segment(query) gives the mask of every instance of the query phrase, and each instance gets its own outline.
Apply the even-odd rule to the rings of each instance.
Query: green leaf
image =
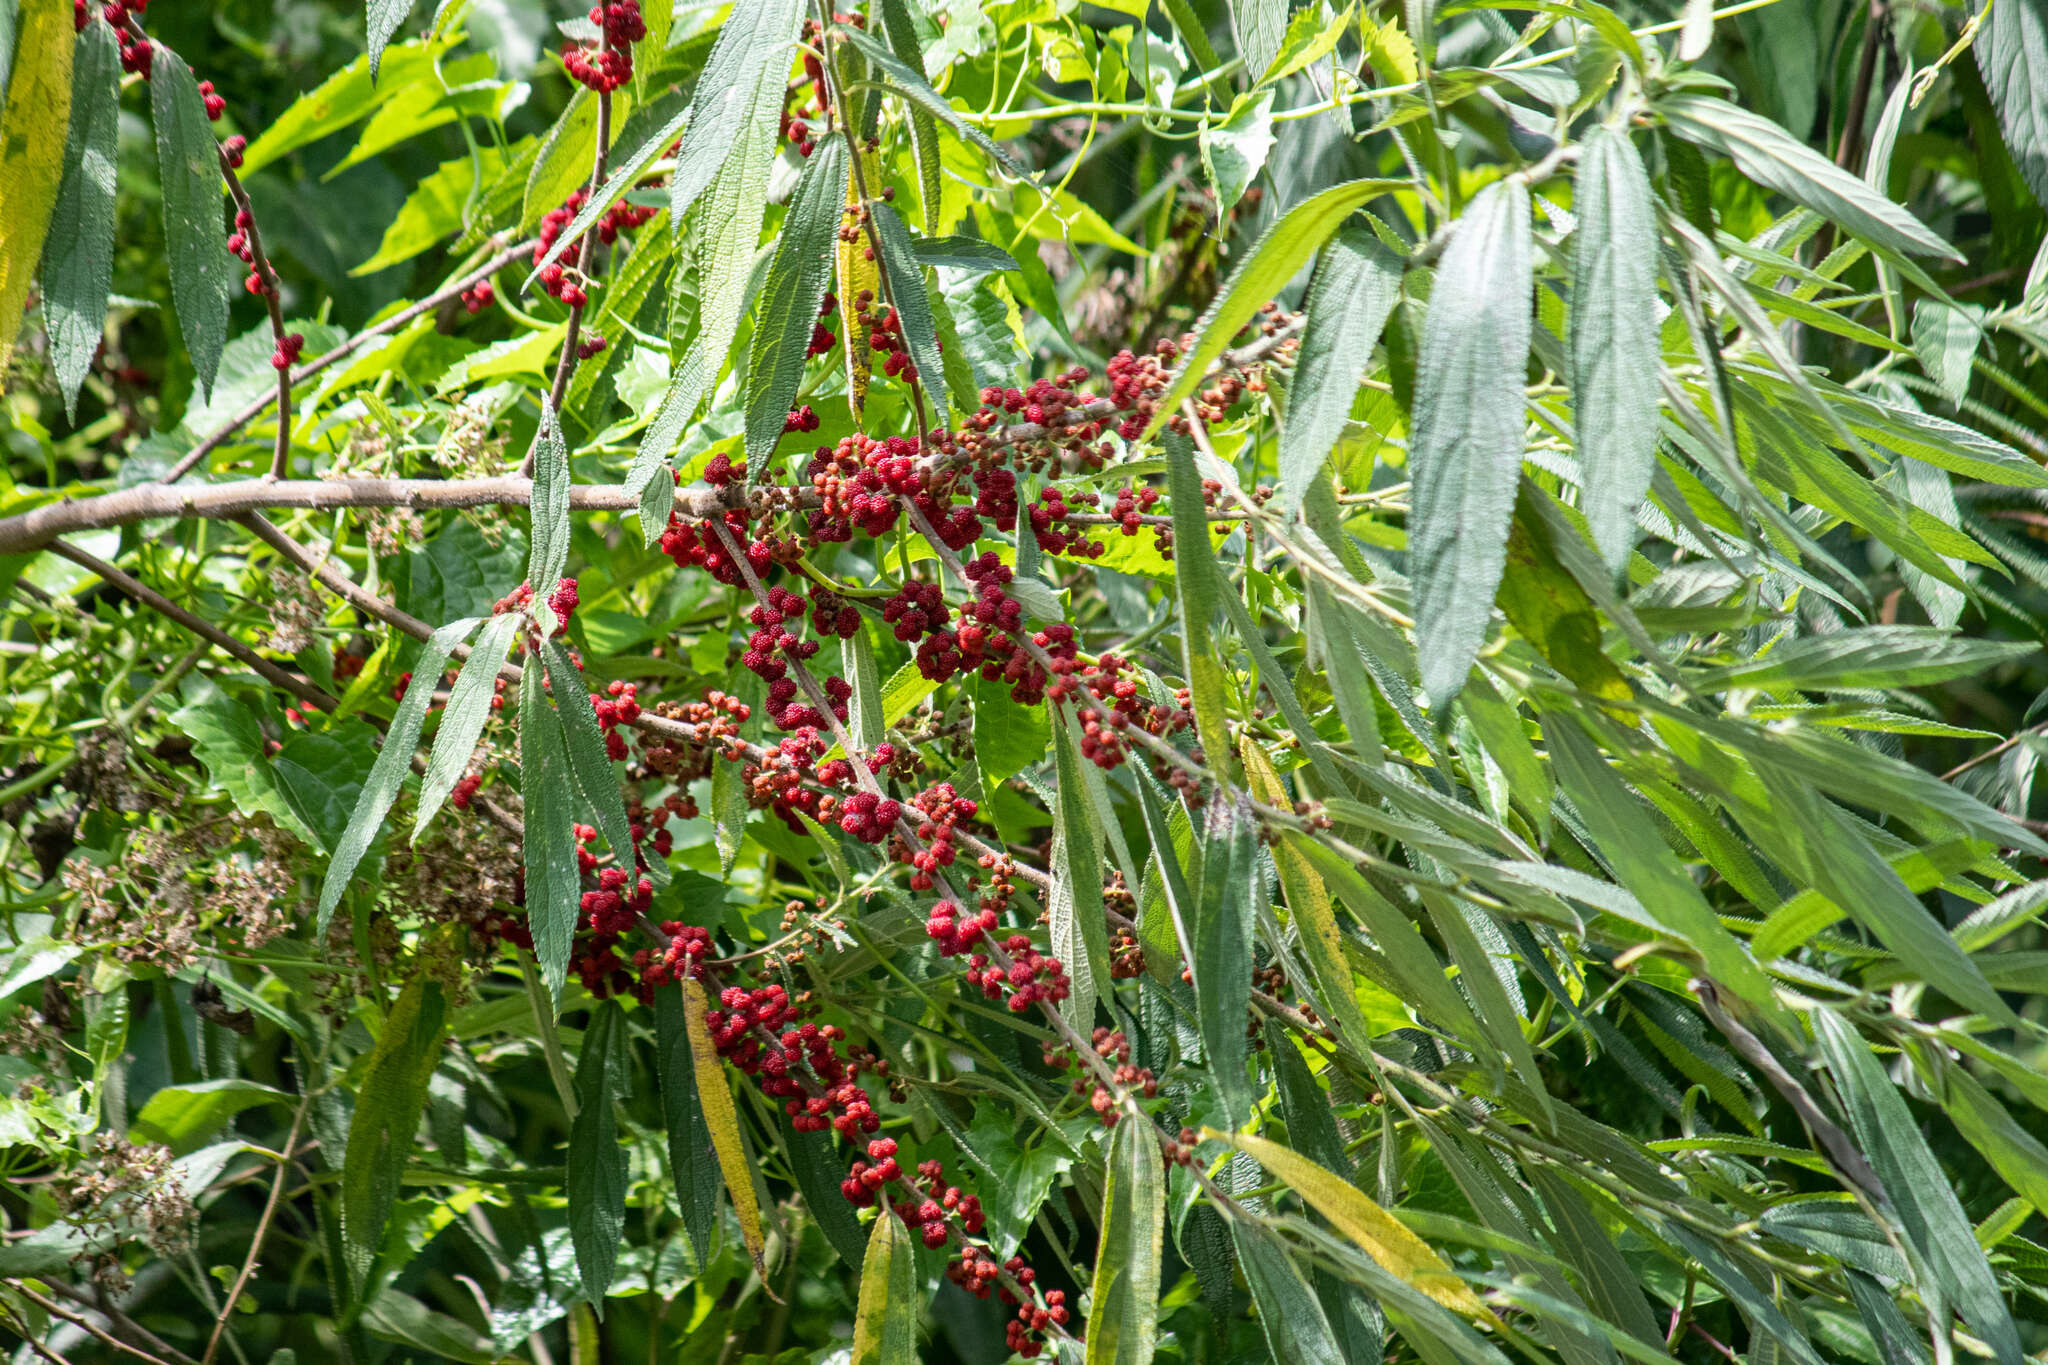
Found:
[[[874,38],[856,28],[834,27],[832,34],[851,42],[859,51],[894,83],[890,88],[919,108],[945,122],[960,136],[988,155],[1015,178],[1028,181],[1034,178],[1031,170],[1008,153],[978,127],[965,121],[946,99],[933,89],[920,70],[913,70]]]
[[[441,163],[433,172],[421,180],[384,231],[376,252],[367,260],[349,270],[351,276],[370,275],[410,259],[441,244],[451,234],[463,227],[472,196],[480,196],[516,163],[521,154],[537,144],[530,136],[502,150],[493,145],[479,146],[474,157],[463,156]]]
[[[560,418],[544,397],[533,444],[534,468],[530,505],[530,547],[526,581],[534,592],[534,613],[545,638],[561,628],[545,599],[553,593],[566,567],[570,537],[569,511],[571,474]]]
[[[1102,1216],[1091,1289],[1092,1310],[1086,1337],[1086,1365],[1150,1365],[1156,1342],[1166,1188],[1159,1151],[1148,1122],[1125,1114],[1114,1129],[1107,1154]]]
[[[394,1287],[386,1287],[362,1309],[362,1329],[378,1339],[407,1346],[426,1353],[426,1358],[463,1362],[467,1365],[491,1365],[502,1358],[489,1340],[459,1319],[427,1308],[417,1298]],[[283,1365],[276,1357],[291,1354],[288,1348],[273,1354],[269,1365]]]
[[[944,267],[974,274],[1018,270],[1022,268],[1016,259],[1000,247],[981,238],[961,235],[939,236],[926,235],[913,242],[915,258],[920,264],[936,268]]]
[[[1364,179],[1346,182],[1321,192],[1294,207],[1263,233],[1195,327],[1199,338],[1194,349],[1184,356],[1172,384],[1160,399],[1142,439],[1149,441],[1178,413],[1182,403],[1200,387],[1209,368],[1238,334],[1302,267],[1353,211],[1379,195],[1407,186],[1405,181]]]
[[[390,727],[330,861],[319,900],[317,930],[324,932],[330,916],[395,800],[412,761],[427,710],[453,648],[479,624],[477,618],[466,618],[441,627],[423,644],[413,671],[413,680],[397,708]]]
[[[630,1041],[619,1002],[611,999],[596,1007],[584,1032],[574,1080],[577,1106],[565,1159],[565,1187],[571,1232],[584,1295],[602,1317],[605,1298],[613,1280],[624,1230],[628,1160],[619,1134],[614,1099],[630,1072]]]
[[[683,1001],[677,988],[664,988],[655,993],[657,1073],[666,1128],[673,1194],[698,1265],[706,1263],[717,1223],[717,1203],[721,1179],[698,1094]]]
[[[833,247],[842,218],[849,167],[843,143],[834,138],[817,147],[809,160],[781,230],[758,307],[747,371],[746,406],[746,448],[751,470],[763,470],[780,440],[803,377],[809,342],[831,279]]]
[[[550,990],[558,996],[565,981],[572,937],[579,917],[580,882],[573,829],[575,790],[561,724],[542,687],[543,669],[529,665],[523,674],[518,722],[521,777],[526,816],[523,849],[527,911],[535,952]]]
[[[2019,1196],[2038,1209],[2048,1204],[2048,1147],[2019,1124],[2008,1108],[1958,1065],[1942,1067],[1939,1083],[1944,1089],[1943,1108],[1967,1141],[1976,1148]]]
[[[775,106],[782,105],[791,44],[796,40],[803,0],[763,0],[733,7],[723,23],[696,84],[697,98],[691,121],[684,132],[670,180],[670,209],[673,229],[679,230],[687,212],[728,163],[728,156],[745,142],[748,130],[759,123],[758,110],[771,87]]]
[[[390,39],[411,14],[417,0],[368,0],[366,20],[369,72],[372,82],[377,78],[383,53]]]
[[[1246,70],[1255,75],[1265,72],[1274,63],[1287,32],[1290,7],[1287,0],[1230,0],[1229,11],[1233,33]]]
[[[211,392],[226,337],[233,258],[226,252],[223,212],[223,184],[218,145],[190,67],[177,55],[157,43],[150,87],[159,165],[165,239],[175,312],[202,391]]]
[[[461,670],[444,709],[418,799],[413,839],[418,840],[467,768],[492,709],[498,673],[522,618],[510,613],[490,619]]]
[[[915,1249],[901,1220],[885,1210],[874,1221],[862,1261],[858,1304],[854,1322],[850,1365],[917,1365],[916,1328],[919,1315]]]
[[[1769,978],[1723,925],[1648,814],[1627,792],[1576,720],[1555,710],[1542,715],[1542,728],[1560,789],[1568,795],[1602,856],[1638,901],[1677,941],[1698,954],[1713,977],[1767,1017],[1780,1014]]]
[[[8,71],[9,85],[0,91],[0,182],[6,185],[7,205],[0,217],[0,368],[9,363],[38,260],[42,257],[67,160],[66,130],[72,102],[74,41],[69,12],[54,4],[33,4],[19,20],[11,4],[0,19],[0,68]]]
[[[620,867],[632,870],[637,855],[623,801],[621,784],[610,759],[605,738],[583,679],[557,637],[546,640],[542,646],[550,691],[563,724],[566,758],[576,785]],[[658,886],[665,882],[666,867],[655,859],[646,864],[649,877]]]
[[[252,1080],[229,1078],[158,1088],[133,1121],[131,1141],[164,1143],[179,1153],[189,1151],[215,1137],[235,1114],[264,1104],[290,1105],[295,1097],[284,1091]]]
[[[1308,488],[1321,471],[1348,420],[1359,379],[1401,290],[1402,264],[1366,227],[1345,227],[1325,248],[1306,297],[1306,320],[1280,439],[1278,508],[1285,514],[1299,508]]]
[[[1989,18],[1971,51],[1997,114],[2006,149],[2041,206],[2048,208],[2048,87],[2048,7],[2039,0],[2003,0],[1986,8]]]
[[[1203,869],[1187,951],[1193,978],[1197,1021],[1220,1109],[1235,1129],[1250,1121],[1255,1096],[1247,1072],[1246,1008],[1254,964],[1254,878],[1265,875],[1257,866],[1257,829],[1248,811],[1234,810],[1221,799],[1211,804],[1203,837]]]
[[[1087,791],[1079,767],[1081,761],[1063,713],[1048,706],[1052,750],[1055,759],[1057,835],[1054,880],[1049,907],[1053,953],[1067,964],[1072,993],[1060,1008],[1076,1031],[1085,1035],[1092,1029],[1096,999],[1110,992],[1108,939],[1102,891],[1102,861]]]
[[[69,125],[61,184],[44,244],[40,276],[51,355],[67,414],[76,420],[76,396],[104,334],[113,263],[120,69],[118,47],[110,26],[90,22],[76,37]]]
[[[1946,1296],[2002,1365],[2022,1365],[2023,1350],[1995,1278],[1955,1192],[1955,1183],[1931,1152],[1910,1109],[1862,1036],[1831,1009],[1815,1009],[1811,1015],[1816,1043],[1836,1087],[1853,1133],[1889,1198],[1905,1241],[1923,1261]]]
[[[739,124],[733,142],[695,218],[698,277],[697,329],[672,375],[668,391],[642,438],[625,483],[627,492],[641,499],[641,525],[644,543],[651,546],[666,529],[667,515],[653,500],[669,496],[665,460],[716,385],[741,322],[765,212],[767,187],[776,144],[784,91],[779,82],[762,83],[750,117]],[[680,262],[675,273],[678,283],[685,277]]]
[[[1409,540],[1422,683],[1433,707],[1443,713],[1463,683],[1486,633],[1506,559],[1507,535],[1518,483],[1526,421],[1524,387],[1531,322],[1531,232],[1528,192],[1518,181],[1497,181],[1476,197],[1458,225],[1437,272],[1424,324],[1410,456],[1414,485]]]
[[[213,688],[187,692],[195,699],[169,716],[170,722],[193,740],[194,750],[214,784],[229,794],[236,810],[247,817],[267,812],[283,826],[310,839],[277,782],[265,749],[265,739],[254,711]]]
[[[426,1100],[428,1082],[441,1057],[444,1029],[444,1000],[440,983],[418,974],[407,983],[384,1020],[366,1066],[349,1125],[342,1175],[341,1217],[344,1257],[354,1290],[361,1293],[394,1206]]]
[[[914,244],[900,217],[888,203],[874,203],[869,210],[881,244],[882,265],[886,273],[894,305],[900,316],[901,331],[924,393],[933,405],[935,420],[941,426],[951,422],[942,361],[937,342],[931,306]]]
[[[1962,254],[1910,214],[1766,118],[1723,100],[1703,95],[1674,92],[1661,97],[1655,108],[1667,127],[1680,138],[1726,155],[1751,179],[1811,209],[1873,245],[1902,253],[1931,255],[1961,262]]]
[[[1806,636],[1782,642],[1761,658],[1707,672],[1695,685],[1717,691],[1739,687],[1766,690],[1886,689],[1919,686],[1967,676],[2035,654],[2041,647],[2037,643],[1963,637],[1931,626],[1874,625],[1827,635]]]
[[[1234,208],[1264,167],[1276,141],[1273,129],[1272,105],[1276,94],[1272,89],[1262,89],[1240,100],[1221,124],[1203,123],[1197,139],[1203,166],[1215,194],[1219,209],[1226,212]]]
[[[586,183],[594,157],[598,119],[598,101],[590,90],[578,85],[563,110],[547,131],[528,170],[520,215],[521,232],[535,231],[546,214],[562,206],[573,191]]]
[[[941,150],[938,145],[936,123],[930,110],[913,102],[908,113],[912,150],[918,176],[923,232],[935,234],[939,228],[942,187],[941,180]],[[890,48],[910,71],[924,71],[924,61],[916,29],[906,0],[879,0],[878,8],[885,37]]]
[[[845,1264],[852,1268],[861,1265],[867,1243],[855,1208],[846,1201],[839,1183],[847,1177],[847,1161],[837,1150],[835,1136],[829,1130],[800,1133],[790,1132],[785,1140],[792,1172],[805,1201],[807,1212]]]
[[[1324,1310],[1299,1270],[1262,1229],[1230,1221],[1229,1232],[1238,1268],[1242,1271],[1253,1298],[1271,1359],[1304,1365],[1351,1365],[1336,1341]]]
[[[246,149],[239,173],[245,181],[279,158],[366,118],[395,94],[422,79],[434,79],[434,63],[461,38],[458,33],[442,33],[427,41],[409,41],[386,48],[380,55],[378,74],[373,80],[368,54],[355,60],[300,97],[257,136]]]
[[[1583,142],[1574,198],[1573,279],[1570,339],[1575,437],[1583,471],[1584,509],[1594,537],[1612,568],[1619,571],[1635,541],[1634,511],[1648,490],[1654,466],[1658,429],[1657,241],[1649,181],[1627,132],[1603,125]]]

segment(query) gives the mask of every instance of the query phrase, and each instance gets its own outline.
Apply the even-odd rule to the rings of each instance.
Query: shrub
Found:
[[[8,361],[0,651],[10,709],[4,786],[0,1310],[27,1360],[668,1359],[1207,1361],[2001,1361],[2048,1348],[2045,830],[2035,810],[2048,322],[2048,6],[1741,5],[911,2],[596,8],[557,25],[535,4],[338,13],[293,0],[219,10],[7,0],[0,348]]]

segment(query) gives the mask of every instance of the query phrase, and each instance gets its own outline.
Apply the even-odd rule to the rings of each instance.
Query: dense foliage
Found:
[[[1919,1362],[2048,1360],[2048,825],[2038,819],[2048,571],[2048,0],[1554,0],[743,0],[737,4],[368,1],[0,0],[0,688],[0,1330],[19,1361],[777,1361],[1372,1362]]]

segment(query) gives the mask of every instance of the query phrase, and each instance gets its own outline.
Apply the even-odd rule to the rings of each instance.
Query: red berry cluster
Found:
[[[225,241],[226,249],[250,267],[245,280],[245,289],[250,295],[267,298],[270,288],[257,264],[253,229],[254,219],[249,209],[243,208],[237,210],[234,220],[235,231]]]
[[[587,302],[587,294],[569,275],[580,262],[581,242],[568,244],[557,259],[540,268],[538,280],[546,292],[570,308],[582,308]],[[579,188],[571,194],[562,206],[549,211],[543,216],[533,257],[537,266],[543,261],[587,201],[587,191]]]
[[[197,88],[209,121],[218,121],[223,115],[226,105],[225,99],[216,93],[214,84],[209,80],[199,81]]]
[[[933,890],[936,874],[956,861],[955,835],[960,822],[973,819],[979,811],[978,802],[958,796],[951,783],[942,782],[919,793],[908,803],[920,818],[915,833],[927,847],[912,854],[909,861],[914,869],[909,883],[914,891]],[[887,762],[881,751],[891,747],[883,744],[877,751],[878,766]]]
[[[271,361],[273,368],[281,372],[286,372],[297,362],[303,350],[305,339],[302,333],[293,332],[281,338],[277,341]]]
[[[646,37],[644,18],[638,0],[610,0],[589,10],[589,20],[604,31],[604,43],[595,47],[579,44],[565,48],[562,57],[565,68],[574,79],[594,91],[605,94],[624,84],[632,75],[631,46]]]
[[[831,317],[837,310],[837,296],[827,291],[820,308],[820,321],[816,323],[806,353],[807,359],[828,353],[837,342],[837,334],[823,319]]]
[[[818,430],[821,424],[821,418],[810,404],[804,404],[800,408],[789,412],[783,430],[784,434],[799,434]]]
[[[1137,1067],[1131,1064],[1131,1044],[1123,1032],[1098,1026],[1092,1031],[1092,1049],[1100,1059],[1114,1063],[1112,1077],[1117,1086],[1126,1091],[1136,1091],[1148,1099],[1157,1097],[1159,1081],[1150,1069]],[[1072,1082],[1073,1094],[1090,1093],[1090,1107],[1097,1113],[1104,1127],[1113,1127],[1119,1117],[1115,1094],[1105,1085],[1094,1083],[1083,1077]]]
[[[1143,524],[1140,517],[1149,514],[1160,496],[1159,490],[1148,486],[1136,488],[1126,486],[1118,491],[1111,514],[1121,523],[1122,534],[1128,537],[1137,535]]]
[[[1099,495],[1092,492],[1074,492],[1071,506],[1067,500],[1067,493],[1055,486],[1049,486],[1041,491],[1039,503],[1030,509],[1029,518],[1035,538],[1041,551],[1048,554],[1068,554],[1076,557],[1091,559],[1100,557],[1108,548],[1103,542],[1090,540],[1083,530],[1067,528],[1066,523],[1083,506],[1091,508],[1099,506]]]
[[[1014,1353],[1030,1358],[1040,1355],[1044,1344],[1040,1337],[1053,1324],[1063,1325],[1070,1320],[1063,1289],[1046,1290],[1043,1306],[1022,1302],[1007,1288],[999,1290],[1001,1303],[1019,1308],[1016,1316],[1005,1325],[1006,1346]],[[970,1244],[962,1249],[959,1259],[948,1267],[946,1276],[973,1296],[985,1299],[1006,1270],[1019,1285],[1029,1288],[1036,1280],[1036,1271],[1014,1256],[999,1269],[992,1255]]]
[[[621,234],[639,228],[656,216],[660,209],[652,206],[635,205],[621,199],[609,208],[598,220],[596,228],[600,242],[609,245],[614,244]]]
[[[608,345],[607,339],[600,334],[592,333],[579,340],[575,352],[578,360],[586,360],[604,351]]]
[[[633,957],[634,966],[646,986],[658,987],[679,980],[684,976],[701,977],[704,971],[703,959],[709,954],[712,945],[709,933],[705,928],[668,921],[659,926],[668,943],[664,950],[640,949]]]
[[[495,300],[494,288],[489,280],[484,280],[465,290],[459,296],[460,300],[467,312],[472,315],[478,314],[490,306]]]
[[[1000,999],[1006,988],[1010,993],[1007,1007],[1014,1013],[1023,1013],[1036,1003],[1055,1004],[1068,998],[1071,984],[1059,959],[1039,952],[1024,934],[1013,934],[1004,941],[1002,948],[1010,960],[1007,967],[993,964],[989,955],[975,953],[968,960],[968,979],[979,985],[987,999]]]
[[[641,715],[641,708],[637,700],[637,684],[615,679],[607,685],[605,696],[594,700],[593,706],[600,726],[604,732],[608,757],[614,761],[624,761],[628,756],[625,738],[618,728],[621,724],[629,725]],[[664,857],[669,849],[665,847],[658,850]]]

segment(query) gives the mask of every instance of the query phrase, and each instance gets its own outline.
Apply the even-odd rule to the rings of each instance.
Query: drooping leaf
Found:
[[[341,1225],[348,1271],[357,1293],[362,1289],[396,1202],[403,1172],[412,1158],[413,1140],[426,1104],[428,1080],[441,1059],[445,1005],[441,984],[420,973],[409,980],[384,1020],[370,1056],[350,1121],[342,1170]]]
[[[696,261],[698,269],[697,325],[655,416],[642,437],[625,484],[628,493],[640,499],[643,542],[651,547],[667,527],[666,498],[672,495],[665,463],[684,431],[715,386],[740,325],[766,207],[766,193],[783,99],[780,83],[762,82],[696,214]]]
[[[919,1316],[914,1248],[901,1220],[884,1211],[873,1223],[861,1267],[859,1298],[854,1322],[851,1365],[916,1365],[916,1327]]]
[[[975,125],[964,120],[946,99],[933,90],[921,71],[915,71],[875,39],[858,28],[836,27],[833,34],[850,42],[887,78],[890,86],[915,106],[945,122],[961,137],[991,157],[1008,173],[1019,180],[1031,180],[1031,171]]]
[[[422,646],[411,682],[393,717],[393,721],[333,854],[322,886],[316,927],[323,931],[365,852],[378,834],[410,768],[427,709],[452,650],[480,623],[476,618],[466,618],[441,627]]]
[[[584,681],[557,637],[546,640],[542,646],[551,693],[561,718],[569,767],[586,806],[595,813],[598,827],[621,867],[631,867],[635,854],[620,783],[613,768],[606,741]],[[666,881],[666,865],[658,858],[649,858],[646,873],[657,887]]]
[[[366,29],[367,33],[369,72],[372,82],[376,80],[384,50],[390,39],[410,16],[417,0],[368,0]]]
[[[1066,964],[1073,991],[1061,1007],[1076,1031],[1085,1034],[1092,1026],[1098,993],[1107,994],[1112,983],[1108,973],[1109,954],[1102,893],[1101,855],[1074,744],[1065,718],[1058,710],[1048,707],[1057,786],[1058,854],[1050,909],[1053,952]]]
[[[497,676],[521,620],[517,615],[509,614],[491,618],[463,665],[443,712],[421,787],[412,838],[418,839],[462,776],[474,752],[496,696]]]
[[[1473,1317],[1485,1312],[1476,1295],[1426,1242],[1355,1186],[1286,1146],[1247,1133],[1227,1134],[1211,1132],[1204,1135],[1224,1140],[1255,1157],[1269,1172],[1288,1183],[1313,1208],[1369,1254],[1385,1270],[1450,1310]]]
[[[1483,642],[1505,562],[1505,548],[1523,450],[1525,377],[1530,330],[1531,238],[1528,193],[1517,181],[1499,181],[1480,193],[1460,221],[1437,272],[1424,325],[1410,456],[1414,487],[1409,537],[1422,685],[1439,711],[1452,702]]]
[[[1717,690],[1739,687],[1773,690],[1797,689],[1810,690],[1914,687],[1972,675],[2035,653],[2039,647],[2033,643],[1969,638],[1936,628],[1899,625],[1874,625],[1828,635],[1807,636],[1783,642],[1760,658],[1711,671],[1701,679],[1701,685]]]
[[[546,599],[553,593],[567,563],[570,533],[569,509],[571,473],[559,416],[543,397],[541,415],[535,432],[533,484],[530,506],[530,549],[526,580],[534,591],[535,611],[543,636],[551,635],[560,627]]]
[[[1955,1192],[1955,1184],[1936,1160],[1903,1097],[1856,1030],[1828,1008],[1812,1011],[1815,1039],[1837,1088],[1858,1145],[1872,1165],[1896,1213],[1906,1241],[1925,1262],[1944,1294],[2002,1365],[2021,1365],[2023,1352],[2016,1329],[1995,1278]]]
[[[2048,89],[2048,5],[2039,0],[2003,0],[1988,9],[1988,18],[1971,51],[1997,114],[2006,149],[2042,208],[2048,208],[2048,104],[2043,98]]]
[[[227,254],[223,212],[224,188],[217,143],[191,68],[173,52],[156,43],[150,86],[162,195],[164,231],[175,312],[202,391],[210,394],[226,339],[232,258]]]
[[[1091,1293],[1093,1308],[1086,1339],[1086,1365],[1150,1365],[1156,1343],[1166,1189],[1159,1152],[1147,1122],[1125,1114],[1120,1120],[1109,1143],[1101,1232],[1095,1258]]]
[[[951,419],[943,368],[922,268],[916,257],[914,245],[900,217],[890,205],[878,202],[870,207],[882,248],[882,264],[901,323],[901,331],[924,392],[932,404],[936,423],[946,426]]]
[[[755,1270],[765,1273],[763,1236],[751,1165],[747,1156],[724,1069],[706,1021],[707,1003],[704,990],[696,980],[686,977],[681,984],[689,1045],[691,1049],[700,1111]]]
[[[1185,945],[1193,975],[1197,1020],[1216,1095],[1228,1120],[1239,1128],[1249,1121],[1255,1096],[1246,1069],[1248,1049],[1245,1012],[1254,964],[1253,923],[1253,878],[1263,875],[1256,866],[1256,836],[1249,812],[1235,811],[1221,801],[1212,805],[1204,838],[1203,874],[1195,902],[1191,941]]]
[[[802,379],[809,343],[831,276],[834,244],[843,215],[849,166],[844,145],[835,138],[817,147],[810,158],[780,234],[759,303],[748,364],[746,399],[746,449],[751,468],[763,468],[782,436]]]
[[[1229,1226],[1230,1245],[1236,1254],[1236,1268],[1242,1271],[1258,1311],[1259,1322],[1273,1360],[1312,1365],[1352,1365],[1338,1345],[1324,1310],[1301,1272],[1264,1232],[1232,1222]]]
[[[1700,956],[1713,977],[1767,1016],[1778,1012],[1770,980],[1720,921],[1676,855],[1660,836],[1650,815],[1632,799],[1574,719],[1554,710],[1543,715],[1543,730],[1560,789],[1568,795],[1618,879],[1635,893],[1637,900],[1682,943]]]
[[[657,1073],[661,1094],[674,1195],[697,1265],[707,1262],[717,1221],[717,1202],[721,1179],[696,1081],[696,1064],[688,1029],[685,1004],[681,990],[672,988],[656,991]]]
[[[734,7],[720,28],[697,85],[698,96],[675,159],[676,167],[670,178],[670,211],[673,228],[679,231],[689,209],[717,177],[756,119],[763,93],[772,86],[775,105],[781,105],[790,52],[804,8],[801,0],[764,0]]]
[[[93,21],[78,33],[75,46],[68,139],[64,151],[62,181],[44,245],[40,277],[52,358],[68,416],[76,417],[76,396],[104,334],[113,263],[120,65],[117,43],[109,26]],[[12,240],[0,249],[0,281],[11,271]],[[0,308],[6,307],[4,284],[0,284]],[[0,341],[0,365],[8,346]],[[11,238],[12,228],[0,228]]]
[[[518,718],[521,788],[525,803],[523,854],[527,914],[535,952],[549,989],[558,996],[566,979],[571,942],[579,915],[581,891],[574,834],[575,792],[561,721],[547,699],[541,667],[529,666],[523,674]]]
[[[1344,430],[1361,373],[1399,296],[1402,272],[1399,260],[1365,228],[1355,226],[1343,229],[1326,245],[1306,299],[1306,323],[1296,364],[1280,443],[1279,509],[1286,513],[1296,509]]]
[[[75,43],[71,11],[55,3],[29,4],[17,20],[0,26],[0,41],[8,44],[9,84],[0,94],[0,184],[6,187],[7,207],[0,215],[0,370],[9,365],[32,278],[42,257],[67,160]]]
[[[608,1000],[595,1010],[585,1031],[574,1080],[577,1107],[565,1160],[569,1224],[585,1298],[602,1317],[605,1296],[613,1281],[625,1222],[628,1165],[626,1150],[621,1144],[614,1103],[618,1083],[629,1075],[629,1040],[619,1004]]]
[[[1910,214],[1766,118],[1722,99],[1691,93],[1671,93],[1658,101],[1657,110],[1670,130],[1687,141],[1727,155],[1746,176],[1811,209],[1872,244],[1906,254],[1932,255],[1952,260],[1964,259],[1953,247]]]
[[[1584,509],[1595,540],[1612,568],[1620,569],[1634,543],[1634,510],[1648,491],[1656,453],[1659,352],[1656,307],[1656,235],[1649,182],[1633,143],[1623,130],[1602,126],[1583,142],[1574,198],[1573,303],[1570,334],[1575,436],[1583,472]]]

